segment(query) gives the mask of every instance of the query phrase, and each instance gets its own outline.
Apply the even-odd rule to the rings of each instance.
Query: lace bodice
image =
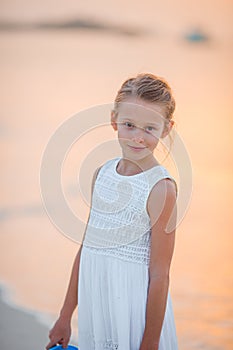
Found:
[[[151,227],[150,220],[147,210],[147,202],[150,192],[155,184],[161,179],[168,178],[175,181],[164,167],[160,165],[154,167],[148,170],[132,176],[124,176],[119,174],[116,169],[120,158],[115,158],[105,163],[101,168],[96,179],[92,199],[92,205],[89,219],[83,243],[83,246],[89,249],[96,253],[117,257],[124,260],[146,264],[149,264]]]

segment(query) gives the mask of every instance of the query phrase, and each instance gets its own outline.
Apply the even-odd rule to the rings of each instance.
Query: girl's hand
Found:
[[[63,348],[67,348],[71,334],[71,329],[70,320],[60,317],[56,322],[53,327],[50,331],[49,333],[49,337],[50,341],[46,347],[46,350],[48,350],[52,347],[58,344],[62,345]]]
[[[159,346],[157,342],[156,345],[153,341],[153,343],[145,339],[143,339],[139,350],[158,350],[159,348]]]
[[[158,350],[159,349],[158,346],[153,346],[153,347],[145,345],[145,347],[143,344],[141,345],[139,350]]]

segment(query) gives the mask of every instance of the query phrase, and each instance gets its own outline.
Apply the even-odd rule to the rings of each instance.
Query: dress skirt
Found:
[[[149,274],[148,265],[140,263],[129,261],[107,254],[101,250],[83,246],[82,248],[79,271],[78,296],[78,344],[79,350],[139,350],[143,335],[145,326],[146,307],[148,290]],[[170,294],[168,293],[167,303],[165,315],[160,339],[159,350],[178,350],[175,325]]]

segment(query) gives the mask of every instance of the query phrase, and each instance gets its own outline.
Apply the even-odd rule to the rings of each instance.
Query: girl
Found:
[[[168,135],[175,122],[171,119],[176,105],[169,86],[165,80],[151,74],[140,74],[125,81],[118,92],[111,116],[112,127],[118,134],[118,138],[122,151],[122,157],[110,160],[97,170],[94,176],[92,186],[92,204],[83,242],[75,259],[68,289],[60,315],[49,335],[50,339],[47,349],[58,343],[67,346],[71,333],[71,317],[78,304],[78,345],[80,350],[177,350],[177,343],[175,325],[169,291],[169,271],[174,248],[176,217],[176,200],[177,190],[175,181],[164,167],[154,157],[153,152],[160,139]],[[168,234],[167,229],[168,223],[172,223],[172,229]]]

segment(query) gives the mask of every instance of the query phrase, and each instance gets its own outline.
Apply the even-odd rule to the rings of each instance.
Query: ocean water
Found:
[[[118,88],[126,78],[139,72],[149,71],[165,77],[172,85],[177,102],[177,109],[175,114],[176,130],[182,139],[190,157],[193,175],[193,186],[191,198],[186,214],[177,229],[177,238],[171,273],[171,289],[179,341],[181,350],[197,349],[230,350],[233,346],[233,335],[232,220],[232,135],[233,117],[232,96],[233,86],[232,55],[233,49],[231,17],[232,4],[228,1],[220,1],[213,4],[209,1],[186,3],[179,1],[157,5],[152,1],[133,3],[118,2],[110,8],[106,1],[99,2],[98,9],[93,2],[78,5],[74,2],[62,3],[55,9],[51,2],[35,2],[33,7],[23,0],[20,7],[14,0],[2,5],[1,21],[22,22],[17,28],[3,26],[0,32],[1,113],[0,124],[1,161],[2,167],[1,176],[0,239],[1,249],[0,279],[12,290],[14,302],[22,307],[44,313],[55,319],[64,297],[73,260],[79,245],[60,232],[47,216],[42,204],[39,176],[43,152],[58,126],[75,114],[95,106],[112,103]],[[65,195],[71,209],[84,222],[88,214],[88,205],[80,200],[77,180],[80,170],[99,146],[102,158],[115,156],[118,151],[115,147],[105,147],[101,152],[101,142],[114,139],[115,135],[108,126],[103,126],[78,140],[70,149],[64,162],[62,182]],[[187,39],[187,34],[198,31],[206,35],[206,40],[194,42]],[[41,23],[45,21],[51,24],[50,28],[40,28],[22,27],[22,23]],[[95,165],[86,171],[85,196],[88,191]],[[69,22],[66,29],[54,28],[54,20],[60,23],[63,19]],[[168,165],[177,177],[176,168],[168,161]],[[71,29],[70,19],[79,19]],[[81,224],[76,230],[82,233],[83,228]],[[163,153],[159,150],[158,157],[163,159]]]

